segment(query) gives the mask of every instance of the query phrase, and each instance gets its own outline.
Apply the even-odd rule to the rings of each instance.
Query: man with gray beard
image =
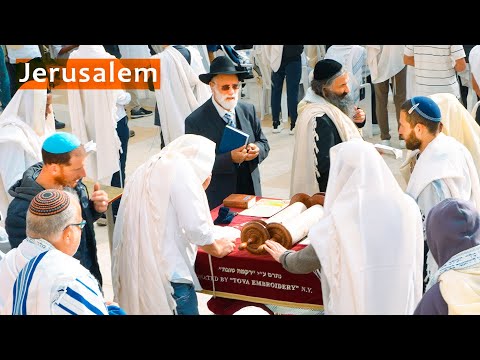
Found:
[[[227,196],[233,193],[248,194],[262,196],[259,169],[258,165],[267,157],[270,149],[268,142],[262,130],[260,121],[257,117],[255,107],[251,104],[238,101],[242,83],[248,72],[235,66],[233,62],[225,56],[219,56],[212,61],[209,73],[199,75],[199,79],[204,83],[209,85],[212,91],[213,96],[200,106],[185,119],[185,133],[201,135],[216,143],[216,156],[210,185],[206,191],[210,209],[219,206]],[[249,135],[248,144],[226,153],[220,153],[218,148],[226,125],[233,126]]]
[[[298,106],[298,116],[296,125],[295,144],[292,165],[290,196],[301,192],[312,195],[318,192],[325,192],[327,187],[330,164],[330,148],[339,143],[356,138],[362,140],[359,128],[365,125],[365,112],[356,106],[348,86],[349,74],[340,63],[332,59],[325,59],[318,62],[315,66],[311,85],[306,94]]]

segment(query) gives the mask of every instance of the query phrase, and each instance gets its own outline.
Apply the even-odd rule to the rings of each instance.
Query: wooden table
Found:
[[[108,185],[100,184],[102,190],[106,191],[108,198],[108,207],[106,213],[107,225],[110,253],[111,254],[113,243],[113,237],[114,225],[115,225],[112,207],[112,202],[118,199],[122,196],[123,192],[123,188],[120,188]],[[84,179],[81,180],[85,185],[90,195],[93,193],[94,184],[95,182],[89,179]]]

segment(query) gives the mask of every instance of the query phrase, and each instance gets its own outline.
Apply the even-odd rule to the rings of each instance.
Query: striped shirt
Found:
[[[438,93],[451,93],[460,99],[460,91],[459,84],[457,80],[456,72],[454,68],[456,60],[463,58],[466,56],[462,45],[405,45],[404,52],[405,56],[414,56],[415,68],[415,78],[416,84],[415,95],[420,96],[426,96]]]
[[[77,260],[55,249],[51,249],[40,253],[29,261],[19,273],[10,296],[7,300],[2,313],[16,315],[108,315],[108,311],[97,281],[86,268],[81,265]]]

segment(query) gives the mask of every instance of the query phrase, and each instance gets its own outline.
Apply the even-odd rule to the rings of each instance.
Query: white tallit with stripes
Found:
[[[36,252],[38,253],[26,262],[24,255],[7,257],[4,261],[10,262],[9,273],[4,272],[4,267],[0,273],[1,284],[8,290],[4,305],[1,310],[1,314],[8,315],[108,315],[108,311],[97,281],[85,267],[76,259],[54,248],[47,241],[40,239],[27,239],[23,242],[31,242],[29,257]],[[12,285],[12,280],[17,271],[17,275]]]

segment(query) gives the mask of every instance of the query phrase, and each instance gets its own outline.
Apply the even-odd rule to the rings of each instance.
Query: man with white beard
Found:
[[[185,121],[185,133],[201,135],[217,143],[215,162],[213,167],[211,184],[206,191],[210,209],[214,208],[221,204],[226,197],[233,193],[249,194],[258,196],[262,195],[259,169],[258,165],[267,157],[270,149],[268,142],[261,128],[261,121],[257,118],[255,107],[251,104],[238,101],[241,83],[245,78],[247,71],[237,69],[233,63],[225,56],[219,56],[212,61],[209,73],[199,75],[199,79],[204,83],[210,85],[213,96],[189,115]],[[225,128],[227,124],[241,130],[249,135],[248,144],[226,153],[219,153],[218,148]]]

